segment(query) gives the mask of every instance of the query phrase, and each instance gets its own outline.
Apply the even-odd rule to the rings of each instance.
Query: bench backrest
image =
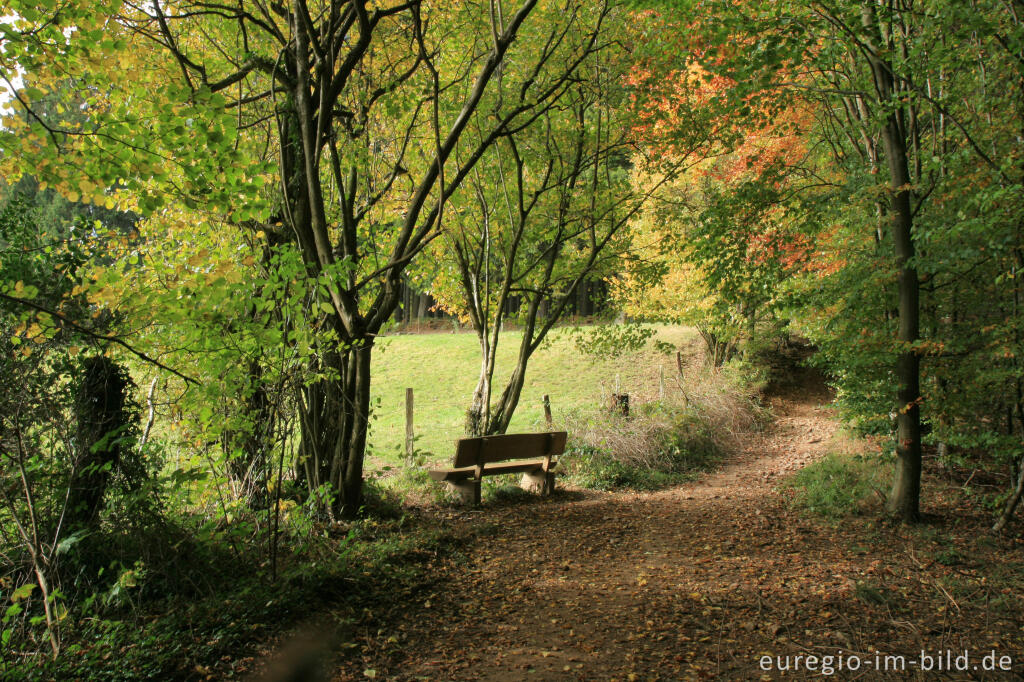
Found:
[[[457,441],[453,467],[479,466],[484,464],[512,460],[556,456],[564,452],[568,433],[563,431],[531,434],[515,434],[462,438]]]

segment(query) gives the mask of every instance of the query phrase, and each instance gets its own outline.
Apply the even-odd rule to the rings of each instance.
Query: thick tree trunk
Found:
[[[67,506],[68,527],[72,529],[96,525],[112,472],[119,466],[125,438],[133,420],[129,406],[128,388],[132,385],[126,371],[105,355],[86,358],[82,365],[83,375],[77,391],[76,409],[78,454],[71,477]]]
[[[919,283],[917,271],[912,262],[915,255],[913,236],[913,217],[910,199],[910,180],[904,134],[896,114],[890,114],[883,135],[890,174],[892,197],[892,224],[897,266],[899,270],[898,327],[898,339],[901,349],[897,360],[896,375],[898,384],[897,401],[897,467],[895,480],[888,503],[889,511],[897,514],[905,522],[913,523],[920,519],[919,509],[922,463],[921,450],[920,399],[920,356],[912,346],[919,338]]]
[[[912,346],[919,338],[920,312],[918,275],[913,263],[915,252],[911,198],[911,182],[907,145],[908,133],[905,123],[905,105],[899,104],[892,63],[883,61],[882,55],[893,49],[893,44],[898,38],[892,27],[879,22],[871,4],[862,6],[862,23],[868,31],[867,55],[880,104],[889,109],[882,131],[882,140],[890,179],[892,231],[898,275],[898,329],[897,340],[900,348],[896,364],[897,395],[897,463],[895,479],[886,508],[909,524],[920,520],[919,504],[921,483],[920,356]],[[880,39],[883,49],[872,46],[872,34]]]
[[[372,343],[364,339],[341,353],[325,354],[328,366],[321,369],[330,375],[302,390],[300,459],[303,475],[311,492],[326,485],[328,493],[332,495],[331,510],[337,516],[352,518],[358,513],[362,502],[362,475],[370,408],[370,372],[372,356]]]
[[[919,507],[922,463],[921,452],[920,404],[920,358],[916,350],[910,347],[919,337],[919,285],[917,271],[910,263],[914,256],[914,247],[912,233],[912,216],[909,197],[906,157],[900,139],[886,134],[887,155],[898,155],[889,163],[892,174],[894,214],[893,229],[899,273],[898,338],[902,349],[897,360],[896,375],[898,383],[897,404],[897,467],[896,476],[888,504],[889,511],[897,514],[906,522],[916,522],[920,519]],[[894,128],[896,124],[890,123],[886,128]]]

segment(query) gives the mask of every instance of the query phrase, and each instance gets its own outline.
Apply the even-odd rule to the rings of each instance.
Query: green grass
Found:
[[[392,464],[400,462],[405,439],[405,388],[414,388],[416,448],[431,462],[443,462],[452,456],[454,440],[463,435],[465,413],[478,377],[480,354],[476,336],[472,332],[440,333],[389,336],[378,343],[373,368],[373,393],[376,404],[369,441],[374,458]],[[594,360],[581,354],[567,333],[558,331],[531,358],[521,399],[510,427],[510,433],[543,430],[542,395],[550,394],[554,421],[557,426],[566,412],[593,409],[601,406],[618,381],[621,392],[629,393],[636,404],[658,398],[660,367],[665,367],[666,391],[678,390],[674,380],[675,360],[655,350],[654,340],[661,340],[685,349],[695,338],[694,330],[683,327],[659,327],[656,336],[640,351],[612,359]],[[512,369],[521,334],[511,330],[503,334],[499,345],[495,393],[500,392]]]
[[[796,506],[814,514],[829,518],[836,519],[865,512],[877,498],[885,483],[886,471],[875,458],[857,454],[841,453],[830,453],[822,459],[801,469],[785,484],[795,490],[794,502]]]

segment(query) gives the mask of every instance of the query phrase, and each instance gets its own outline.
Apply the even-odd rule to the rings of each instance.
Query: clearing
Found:
[[[475,386],[480,364],[480,353],[476,334],[466,331],[452,333],[401,334],[382,338],[375,349],[372,393],[377,404],[370,435],[375,461],[393,464],[401,462],[405,436],[405,389],[414,388],[416,447],[431,461],[446,465],[451,458],[453,440],[463,435],[467,408]],[[657,399],[660,368],[666,370],[669,390],[674,390],[675,359],[657,351],[653,343],[615,358],[591,358],[582,355],[568,327],[555,329],[530,361],[521,399],[513,417],[509,432],[543,431],[542,395],[549,393],[556,422],[561,422],[567,413],[591,410],[596,405],[607,405],[608,396],[618,385],[638,403]],[[501,335],[495,375],[495,393],[503,389],[513,366],[522,333],[512,328]],[[690,353],[698,338],[693,328],[671,325],[651,325],[657,331],[654,339]]]

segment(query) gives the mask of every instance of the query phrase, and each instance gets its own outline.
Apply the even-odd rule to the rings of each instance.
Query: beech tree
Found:
[[[888,510],[909,523],[920,519],[921,448],[931,440],[944,458],[955,444],[977,457],[995,442],[1015,476],[1023,422],[1015,415],[1021,372],[1016,363],[1019,333],[1015,318],[1016,285],[992,286],[1012,280],[1019,213],[1012,207],[1021,187],[1014,136],[1019,129],[1019,100],[1008,89],[991,87],[999,78],[1019,82],[1021,25],[1014,9],[1002,3],[864,2],[849,4],[829,2],[748,4],[741,9],[722,3],[720,19],[696,31],[716,46],[700,61],[708,69],[737,83],[733,107],[772,110],[802,101],[815,119],[800,132],[810,153],[793,164],[817,181],[787,200],[789,207],[802,203],[815,219],[803,221],[813,266],[786,283],[794,326],[817,342],[833,374],[842,411],[861,431],[890,439],[896,470]]]

